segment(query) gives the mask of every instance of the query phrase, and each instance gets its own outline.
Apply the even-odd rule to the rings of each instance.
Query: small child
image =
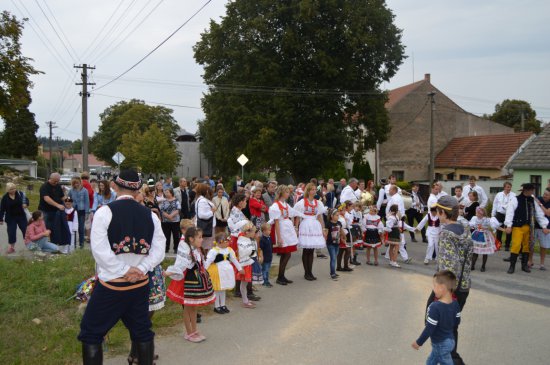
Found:
[[[271,267],[273,254],[272,251],[272,243],[270,235],[271,233],[271,225],[268,223],[263,223],[261,226],[262,237],[260,239],[260,248],[263,257],[262,268],[263,282],[263,286],[270,288],[273,286],[269,281],[269,272]]]
[[[435,273],[433,279],[433,290],[437,299],[429,305],[426,315],[426,327],[418,339],[412,343],[412,347],[417,350],[422,346],[427,339],[431,337],[432,345],[432,351],[425,364],[454,364],[450,354],[455,345],[455,341],[453,331],[460,323],[461,314],[460,307],[457,301],[453,299],[453,293],[457,284],[457,278],[449,269]]]
[[[385,230],[388,234],[386,245],[387,247],[389,244],[389,250],[390,266],[397,268],[401,267],[397,262],[397,258],[399,247],[401,240],[401,234],[399,226],[401,220],[398,214],[398,206],[395,204],[390,207],[389,211],[389,215],[386,220],[386,226]]]
[[[360,202],[355,202],[353,205],[353,209],[351,212],[351,230],[353,246],[352,247],[352,258],[350,263],[354,265],[362,265],[357,260],[357,250],[362,249],[363,245],[363,240],[362,236],[361,223],[363,219],[362,206]]]
[[[253,258],[257,256],[257,246],[255,238],[256,232],[256,228],[252,222],[247,222],[242,228],[242,232],[240,233],[237,241],[239,262],[242,268],[242,273],[236,274],[236,279],[240,281],[240,290],[244,308],[252,309],[256,307],[254,303],[248,299],[247,290],[247,283],[252,283],[252,273],[254,261]]]
[[[374,265],[378,266],[378,249],[382,244],[381,236],[380,235],[384,230],[384,226],[381,220],[381,218],[377,213],[377,207],[373,205],[369,207],[369,213],[366,214],[363,221],[363,225],[366,231],[365,234],[365,240],[364,245],[366,248],[366,259],[367,257],[366,265],[373,265],[371,261],[371,251],[374,250]]]
[[[219,314],[224,314],[230,312],[225,303],[226,295],[226,290],[232,290],[235,286],[235,275],[232,263],[240,274],[245,274],[241,267],[232,248],[228,247],[231,239],[224,232],[216,233],[215,238],[217,245],[208,252],[206,259],[205,268],[208,270],[216,297],[214,311]]]
[[[185,339],[191,342],[197,343],[203,341],[207,338],[197,331],[197,307],[202,306],[207,306],[215,301],[215,297],[209,275],[204,266],[205,262],[204,257],[201,251],[203,238],[201,228],[191,227],[185,231],[185,240],[178,247],[176,259],[174,265],[169,266],[165,272],[165,276],[174,276],[175,279],[183,281],[183,310],[184,324],[186,331]]]
[[[69,245],[64,245],[59,247],[61,252],[65,254],[70,253],[74,251],[76,247],[76,239],[78,232],[79,225],[78,224],[78,215],[76,210],[73,206],[73,201],[71,197],[66,197],[64,201],[65,203],[65,212],[67,219],[69,230],[71,236],[71,240]]]
[[[482,255],[482,265],[480,271],[485,273],[486,269],[486,263],[489,255],[491,255],[497,251],[495,236],[493,232],[495,230],[504,230],[500,226],[500,222],[494,217],[490,218],[486,217],[486,212],[484,208],[478,207],[476,209],[476,216],[472,217],[469,223],[472,230],[473,228],[472,236],[473,244],[474,242],[471,270],[475,271],[475,265],[479,255]]]
[[[344,234],[340,241],[339,247],[339,251],[337,257],[337,266],[336,271],[350,272],[354,270],[349,265],[351,254],[352,241],[350,229],[351,227],[351,216],[350,212],[353,208],[352,202],[346,201],[345,203],[341,204],[338,210],[340,214],[339,219],[338,219],[342,226]],[[344,262],[344,266],[342,269],[342,257]]]
[[[341,239],[345,234],[342,228],[342,224],[339,220],[339,214],[338,209],[329,209],[329,219],[326,226],[327,234],[326,242],[329,255],[330,259],[330,275],[332,280],[337,280],[339,276],[336,272],[336,264],[339,247]]]
[[[430,261],[433,257],[434,251],[437,257],[438,252],[438,248],[439,236],[442,228],[440,222],[435,206],[431,206],[430,210],[418,225],[415,229],[420,230],[428,223],[428,227],[426,230],[426,234],[428,242],[424,264],[428,265]]]
[[[47,229],[43,217],[43,213],[40,211],[34,211],[31,216],[31,219],[29,220],[24,239],[25,239],[25,244],[28,249],[32,251],[39,249],[43,252],[54,253],[59,252],[59,247],[53,243],[49,242],[49,238],[51,231]]]

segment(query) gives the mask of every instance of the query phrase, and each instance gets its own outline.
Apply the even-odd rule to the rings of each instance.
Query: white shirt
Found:
[[[428,209],[432,208],[437,202],[438,200],[437,196],[431,193],[428,199],[427,206],[428,204]]]
[[[465,185],[463,189],[463,196],[468,197],[468,194],[472,191],[476,191],[478,195],[478,200],[480,204],[480,207],[485,208],[488,202],[488,198],[484,190],[481,186],[477,185],[476,184],[473,188],[469,185]]]
[[[511,198],[511,197],[515,197],[517,195],[515,193],[510,191],[508,194],[505,194],[504,191],[500,191],[502,192],[497,193],[493,201],[492,216],[495,217],[497,213],[506,214],[506,210]]]
[[[358,201],[358,199],[354,191],[351,186],[347,185],[342,191],[340,197],[340,202],[343,203],[347,201],[349,201],[353,203]]]
[[[504,223],[506,227],[512,227],[513,220],[516,208],[518,207],[517,197],[513,195],[510,199],[506,212],[505,219]],[[541,227],[548,227],[548,220],[539,205],[540,204],[534,203],[535,209],[535,218]]]
[[[380,211],[382,205],[387,203],[387,196],[384,187],[381,187],[379,191],[378,198],[376,206],[377,206],[378,211]]]
[[[400,194],[397,193],[390,197],[389,196],[388,202],[386,208],[386,216],[389,216],[390,212],[389,210],[392,205],[397,205],[398,207],[398,211],[401,216],[405,216],[404,202],[403,199]]]
[[[389,190],[392,185],[393,184],[387,184],[384,186],[384,190],[386,194],[386,196],[389,196]],[[400,188],[396,186],[398,191],[396,192],[401,195],[401,188]]]
[[[423,211],[423,205],[421,201],[420,197],[418,194],[418,192],[412,191],[411,194],[412,201],[412,205],[411,208],[421,212]]]
[[[213,227],[217,226],[216,225],[216,218],[211,209],[215,207],[213,203],[201,195],[200,197],[198,197],[195,203],[196,218],[199,218],[203,220],[207,220],[213,217]]]
[[[111,249],[107,231],[112,219],[112,212],[107,204],[98,209],[94,215],[91,231],[91,248],[93,256],[97,263],[97,272],[100,280],[107,281],[123,277],[131,267],[136,267],[145,274],[163,261],[165,254],[165,250],[166,238],[163,233],[160,221],[156,214],[151,213],[154,226],[154,231],[150,249],[148,255],[139,255],[131,253],[116,255]],[[116,199],[133,199],[131,196],[125,195]]]

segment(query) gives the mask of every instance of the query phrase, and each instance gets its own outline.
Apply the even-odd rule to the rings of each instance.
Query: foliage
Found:
[[[368,162],[363,162],[365,163],[354,163],[352,173],[351,175],[356,178],[365,180],[365,182],[374,178],[374,176],[371,170],[370,166]]]
[[[201,102],[207,118],[199,122],[199,133],[202,139],[202,151],[224,175],[238,173],[239,168],[236,159],[242,152],[251,158],[247,166],[253,170],[267,169],[282,174],[289,172],[299,181],[320,174],[326,167],[344,159],[351,151],[350,129],[343,122],[345,115],[356,115],[356,123],[365,126],[364,147],[369,148],[385,140],[388,132],[388,117],[384,106],[387,96],[380,91],[380,82],[389,80],[396,72],[404,57],[404,48],[401,42],[401,32],[393,23],[394,16],[383,1],[362,2],[330,1],[320,2],[291,0],[279,1],[260,0],[252,1],[237,0],[228,3],[226,14],[219,24],[212,20],[209,28],[195,46],[195,60],[204,67],[204,81],[211,86]]]
[[[347,172],[343,161],[337,161],[329,165],[325,166],[321,174],[321,176],[325,178],[325,181],[328,181],[328,179],[332,178],[336,181],[341,180],[339,179],[348,177],[348,173]]]
[[[151,106],[146,104],[140,100],[133,99],[129,101],[121,101],[107,108],[104,112],[100,114],[101,123],[98,130],[90,140],[90,149],[93,154],[101,160],[109,162],[115,165],[111,158],[117,151],[118,147],[122,142],[122,136],[136,129],[139,133],[143,133],[152,125],[156,125],[163,136],[173,141],[176,137],[179,130],[179,127],[172,115],[173,110],[162,106]]]
[[[4,130],[0,136],[0,154],[7,155],[17,158],[26,157],[34,158],[37,154],[38,145],[36,134],[38,127],[34,118],[34,114],[29,111],[28,106],[32,103],[29,89],[33,86],[28,76],[40,73],[29,63],[33,60],[22,55],[20,42],[23,30],[23,21],[18,20],[5,10],[0,16],[0,116],[4,121]]]
[[[494,113],[487,116],[489,119],[501,124],[514,128],[515,131],[521,131],[521,118],[522,112],[524,117],[524,131],[531,131],[538,134],[541,130],[541,121],[536,118],[536,112],[527,101],[512,99],[505,99],[502,103],[496,104]]]
[[[122,165],[124,167],[139,167],[143,172],[150,173],[167,173],[171,174],[175,169],[179,160],[179,156],[174,141],[153,123],[145,132],[141,133],[136,126],[129,132],[123,135],[120,149],[126,158]]]

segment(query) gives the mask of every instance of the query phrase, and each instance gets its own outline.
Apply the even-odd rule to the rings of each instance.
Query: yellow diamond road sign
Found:
[[[243,166],[248,162],[248,158],[243,154],[241,154],[237,160],[237,162]]]

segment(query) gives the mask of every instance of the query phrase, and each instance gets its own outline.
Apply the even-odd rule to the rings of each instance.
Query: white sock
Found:
[[[247,282],[245,281],[241,281],[240,286],[240,290],[242,298],[242,300],[244,304],[248,304],[249,301],[247,297]]]
[[[226,294],[225,290],[221,290],[216,292],[217,296],[219,295],[219,306],[222,307],[226,305]]]
[[[219,308],[221,306],[220,303],[220,295],[221,291],[215,291],[215,308]]]

